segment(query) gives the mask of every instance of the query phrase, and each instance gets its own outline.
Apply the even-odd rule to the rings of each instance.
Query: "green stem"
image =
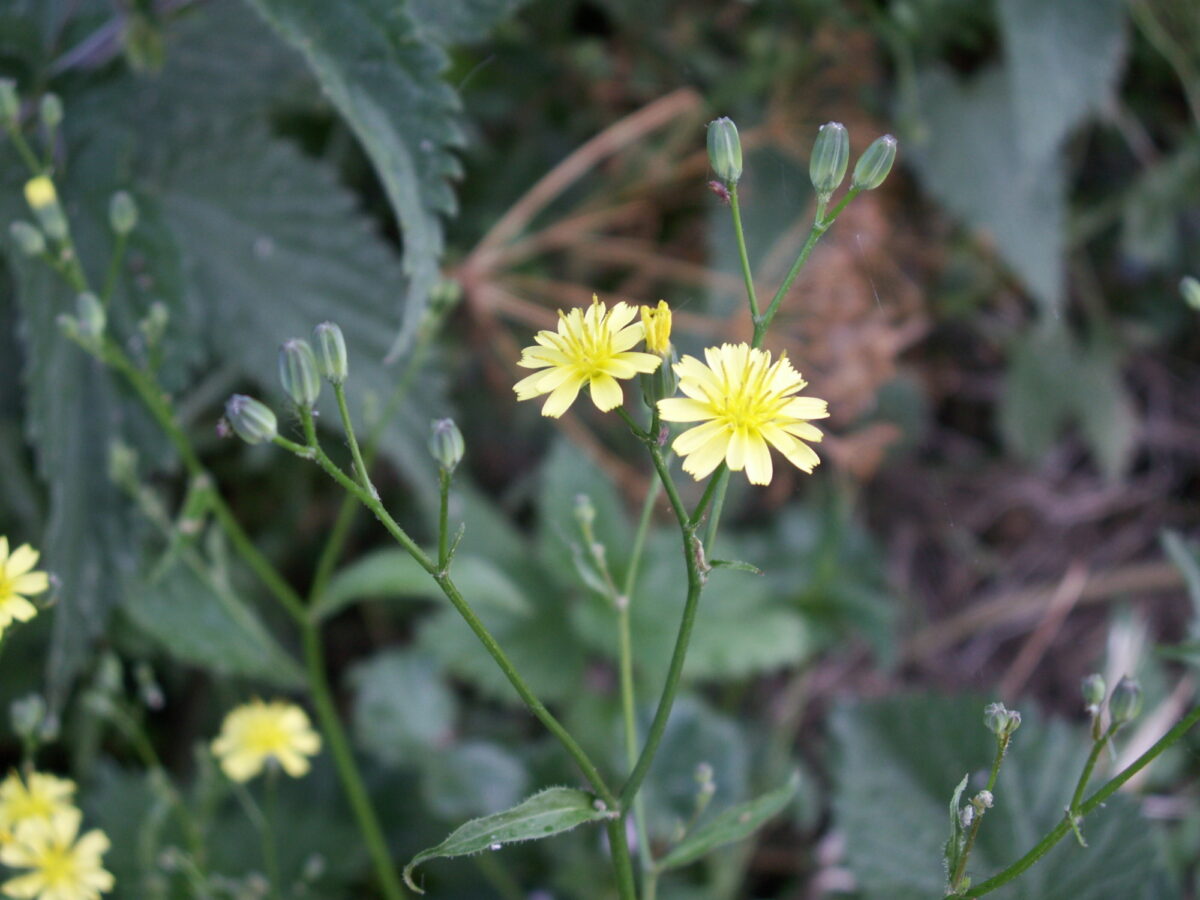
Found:
[[[624,816],[619,816],[608,821],[606,826],[613,858],[613,863],[619,897],[623,900],[637,900],[637,896],[632,864],[625,832]]]
[[[106,274],[100,298],[102,306],[107,309],[110,304],[118,279],[128,240],[128,233],[118,233],[116,241]]]
[[[732,217],[742,273],[752,318],[756,323],[760,315],[754,285],[752,273],[747,251],[741,218],[737,184],[733,183],[729,188],[730,200],[730,208]]]
[[[282,900],[283,894],[282,877],[279,865],[275,830],[277,819],[278,797],[278,766],[273,763],[267,769],[264,790],[264,855],[268,858],[272,895],[278,900]]]
[[[1075,788],[1068,809],[1069,815],[1075,815],[1093,771],[1101,753],[1119,727],[1116,723],[1112,723],[1106,731],[1097,739],[1093,741],[1093,746]]]
[[[280,900],[281,896],[279,865],[274,838],[268,818],[253,798],[247,786],[241,782],[233,782],[234,790],[246,815],[259,835],[262,854],[270,889],[270,896],[276,900]]]
[[[952,893],[958,892],[983,819],[984,810],[976,810],[976,814],[974,819],[961,857],[951,879]],[[986,788],[989,793],[994,791],[999,771],[1011,739],[1011,732],[997,738],[997,751],[994,757]]]
[[[726,465],[722,463],[713,478],[717,485],[705,535],[705,546],[711,552],[714,547],[721,515],[725,500],[729,477],[729,471]]]
[[[439,493],[438,560],[438,568],[445,571],[449,562],[449,534],[448,517],[449,495],[452,475],[444,468],[439,470]]]
[[[1090,814],[1105,803],[1120,787],[1181,738],[1200,721],[1200,706],[1198,706],[1141,756],[1103,786],[1077,809],[1080,817]],[[969,889],[960,896],[966,898],[980,897],[1005,885],[1025,872],[1036,863],[1071,830],[1071,822],[1065,818],[1024,856],[993,877]]]
[[[352,456],[354,469],[361,484],[371,496],[379,496],[370,480],[367,466],[363,458],[355,433],[351,416],[348,408],[344,385],[334,383],[333,387],[341,419]]]
[[[6,129],[18,153],[29,170],[34,175],[41,174],[44,170],[42,165],[33,151],[21,130],[14,122],[9,122]]]

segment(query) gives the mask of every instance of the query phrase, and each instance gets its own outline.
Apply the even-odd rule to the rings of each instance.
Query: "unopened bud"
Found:
[[[1142,690],[1138,681],[1125,675],[1117,684],[1109,701],[1109,711],[1114,724],[1123,725],[1133,720],[1140,714],[1144,700]]]
[[[706,762],[702,762],[697,765],[694,774],[695,780],[701,788],[710,792],[715,792],[715,774],[712,765]]]
[[[983,810],[992,808],[994,804],[994,796],[989,790],[982,790],[971,799],[971,804],[982,813]]]
[[[640,315],[643,326],[646,351],[665,357],[671,352],[671,344],[672,314],[669,306],[664,300],[660,300],[656,307],[640,306]]]
[[[95,690],[109,696],[123,693],[124,667],[120,659],[116,654],[110,651],[103,654],[100,659],[96,672],[93,686]]]
[[[1007,739],[1021,724],[1021,714],[1014,710],[1009,710],[1001,703],[991,703],[985,709],[985,726],[1000,739]]]
[[[78,295],[76,302],[76,316],[80,336],[85,339],[91,341],[99,340],[104,334],[106,327],[106,312],[99,299],[94,293],[86,292]]]
[[[137,470],[138,462],[138,455],[136,450],[124,441],[114,440],[109,446],[108,469],[109,478],[116,484],[124,486],[136,485],[138,480]]]
[[[814,143],[810,164],[810,179],[815,190],[819,197],[825,200],[841,185],[847,171],[849,156],[849,143],[848,132],[843,124],[836,122],[829,122],[822,126]]]
[[[17,93],[15,80],[7,78],[0,78],[0,123],[8,125],[16,124],[20,110],[20,101]]]
[[[150,306],[146,314],[140,322],[138,326],[147,345],[152,348],[157,346],[162,340],[169,322],[170,315],[167,307],[162,301],[154,301]]]
[[[332,384],[342,385],[348,377],[348,356],[344,336],[339,326],[332,322],[325,322],[318,325],[314,330],[315,353],[320,374]]]
[[[975,819],[976,811],[972,805],[963,806],[959,811],[959,820],[960,824],[963,829],[968,829]]]
[[[1200,280],[1190,275],[1184,277],[1180,283],[1180,290],[1186,303],[1194,310],[1200,311]]]
[[[45,236],[37,227],[25,221],[18,220],[10,223],[10,234],[14,243],[23,255],[35,258],[45,252],[46,246]]]
[[[137,205],[131,194],[126,191],[119,191],[111,196],[109,207],[109,222],[112,229],[117,235],[124,236],[132,232],[137,224],[139,216]]]
[[[282,386],[288,395],[298,407],[312,408],[320,394],[321,383],[314,354],[309,344],[301,339],[290,339],[282,345],[279,354],[279,373]]]
[[[63,119],[63,107],[60,99],[55,93],[47,93],[42,98],[39,105],[39,116],[44,127],[48,130],[54,130],[60,125]]]
[[[22,740],[26,742],[36,740],[40,735],[42,726],[47,714],[47,704],[41,695],[31,694],[13,701],[10,707],[10,718],[14,732]]]
[[[248,396],[234,394],[226,403],[224,416],[237,435],[249,444],[257,444],[273,440],[277,434],[277,421],[274,413],[261,402]]]
[[[717,177],[727,185],[735,185],[742,175],[742,151],[737,128],[733,121],[726,116],[709,123],[707,131],[707,146],[710,164]]]
[[[68,236],[68,224],[59,202],[53,181],[48,176],[40,175],[27,181],[24,190],[26,201],[36,216],[44,232],[55,240],[62,241]]]
[[[1090,713],[1095,714],[1103,703],[1107,690],[1105,682],[1101,674],[1095,673],[1082,678],[1081,691],[1086,708]]]
[[[852,180],[852,187],[858,190],[872,190],[878,188],[887,177],[893,165],[897,151],[897,139],[891,135],[884,135],[873,142],[857,161]]]
[[[574,505],[574,515],[584,533],[590,535],[596,518],[596,511],[589,495],[585,493],[576,494]]]
[[[431,454],[442,470],[448,473],[452,473],[458,465],[463,457],[465,450],[465,445],[462,435],[455,422],[449,418],[444,418],[432,422],[429,446]]]

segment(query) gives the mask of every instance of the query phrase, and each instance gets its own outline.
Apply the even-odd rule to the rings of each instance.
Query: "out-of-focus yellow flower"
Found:
[[[671,447],[684,459],[682,468],[698,481],[712,473],[723,460],[732,471],[745,471],[751,484],[768,485],[774,473],[768,444],[779,450],[792,464],[809,473],[821,460],[804,441],[819,442],[823,434],[807,421],[828,417],[827,402],[814,398],[792,396],[807,385],[784,355],[772,366],[770,353],[741,344],[705,349],[706,363],[687,355],[674,367],[680,378],[680,389],[687,398],[667,398],[657,403],[664,422],[703,422],[678,436]]]
[[[234,781],[245,782],[259,774],[269,759],[275,759],[286,773],[294,777],[304,776],[310,768],[308,757],[320,752],[321,738],[312,728],[308,716],[299,706],[283,701],[266,702],[256,699],[234,709],[225,717],[220,734],[212,743],[212,752],[219,757],[221,768]]]
[[[648,351],[663,357],[669,355],[671,348],[670,338],[672,325],[671,310],[664,300],[660,300],[656,307],[642,306],[640,312],[645,335],[645,344]]]
[[[48,176],[40,175],[26,181],[24,192],[27,203],[35,211],[46,209],[58,203],[57,193],[53,182]]]
[[[594,295],[592,305],[585,311],[577,308],[560,314],[556,333],[545,329],[535,335],[536,346],[525,348],[517,365],[527,368],[544,369],[519,381],[514,387],[519,401],[549,394],[542,410],[544,416],[559,417],[570,407],[585,384],[589,385],[593,403],[602,412],[610,411],[623,403],[623,391],[617,380],[656,370],[661,363],[661,358],[653,354],[629,351],[645,336],[641,322],[631,324],[638,311],[624,302],[617,302],[610,312]]]
[[[59,813],[73,809],[73,798],[76,787],[72,781],[43,773],[31,772],[25,780],[14,770],[0,784],[0,829],[9,835],[22,823],[32,821],[48,822]]]
[[[45,572],[32,571],[40,555],[27,544],[20,546],[10,554],[8,538],[0,535],[0,635],[14,620],[27,621],[36,616],[37,608],[27,599],[46,591],[50,585],[48,577]]]
[[[5,896],[27,900],[95,900],[114,887],[114,876],[103,868],[102,856],[110,847],[109,839],[101,830],[92,830],[77,839],[82,816],[78,810],[72,808],[57,813],[48,820],[29,820],[20,824],[15,830],[13,840],[0,849],[0,861],[10,867],[28,870],[3,884]]]

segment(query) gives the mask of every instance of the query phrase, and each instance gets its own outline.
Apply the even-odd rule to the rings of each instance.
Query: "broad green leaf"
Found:
[[[586,792],[562,787],[553,787],[539,792],[510,810],[471,821],[458,828],[439,845],[419,852],[406,866],[402,875],[409,887],[419,893],[424,893],[412,880],[413,869],[422,862],[432,859],[471,855],[498,848],[506,844],[545,838],[570,830],[582,824],[603,821],[612,817],[613,813],[604,809],[594,796]]]
[[[945,880],[943,857],[948,799],[964,768],[973,770],[966,792],[983,788],[996,741],[982,724],[983,699],[898,696],[839,708],[833,718],[834,749],[829,758],[835,774],[835,826],[845,834],[848,863],[864,896],[904,900],[923,900],[942,896]],[[967,871],[977,884],[1028,852],[1043,835],[1059,823],[1090,745],[1083,729],[1044,719],[1023,706],[1024,722],[1014,738],[996,784],[994,807],[986,812]],[[1142,817],[1138,805],[1119,794],[1081,824],[1090,846],[1082,849],[1068,836],[1013,884],[994,893],[997,900],[1109,900],[1115,896],[1132,900],[1171,900],[1179,895],[1167,876],[1156,828]],[[1094,780],[1097,787],[1105,776],[1099,772]]]
[[[715,818],[692,833],[670,851],[657,865],[659,869],[665,870],[683,866],[703,857],[718,847],[745,839],[784,809],[795,793],[799,784],[798,776],[793,775],[784,786],[745,803],[724,811]]]
[[[323,0],[246,0],[289,43],[302,54],[327,95],[357,135],[382,180],[401,229],[404,243],[404,271],[408,281],[403,309],[404,323],[400,341],[412,337],[426,307],[429,293],[438,278],[443,239],[440,216],[455,212],[455,199],[446,179],[458,176],[461,166],[449,149],[464,143],[458,120],[459,101],[453,90],[440,79],[447,60],[438,46],[425,41],[405,5],[389,0],[345,0],[333,6]]]
[[[448,602],[431,576],[402,548],[376,551],[341,569],[331,580],[314,613],[322,618],[332,615],[354,602],[369,599],[379,600],[409,598],[431,599]],[[519,616],[530,614],[530,604],[506,574],[486,559],[458,554],[451,565],[452,578],[468,602],[475,606],[500,610]]]
[[[525,4],[528,0],[408,0],[410,13],[421,31],[430,38],[444,44],[468,43],[480,40],[497,24]]]
[[[416,759],[420,754],[445,745],[452,735],[458,711],[456,697],[444,680],[436,660],[425,652],[406,650],[385,650],[356,665],[349,673],[349,680],[355,690],[353,720],[357,742],[375,758],[386,765],[396,765]]]
[[[458,821],[468,817],[494,814],[516,805],[528,789],[529,775],[520,761],[510,752],[498,744],[475,741],[454,745],[435,753],[427,753],[420,760],[420,793],[427,808],[443,820]]]

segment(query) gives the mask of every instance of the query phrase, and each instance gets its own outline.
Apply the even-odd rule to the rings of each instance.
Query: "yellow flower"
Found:
[[[308,757],[320,751],[321,739],[312,729],[307,715],[299,706],[283,701],[264,702],[256,699],[231,711],[224,720],[220,735],[212,743],[212,752],[219,757],[222,769],[231,780],[245,782],[260,773],[268,759],[275,759],[286,773],[294,777],[304,776],[309,770]]]
[[[660,300],[657,307],[642,306],[640,310],[645,336],[646,350],[664,357],[668,355],[671,350],[670,338],[672,323],[671,310],[664,300]]]
[[[95,900],[114,887],[114,876],[103,868],[102,856],[110,847],[109,839],[101,830],[93,830],[76,839],[82,816],[75,808],[56,813],[49,821],[31,820],[21,824],[15,831],[15,839],[0,849],[0,861],[6,866],[29,870],[3,884],[3,892],[10,897],[31,900]]]
[[[32,571],[40,555],[27,544],[21,546],[10,554],[7,537],[0,536],[0,635],[14,620],[27,621],[36,615],[37,609],[27,598],[45,592],[49,586],[48,576],[43,572]]]
[[[28,204],[35,211],[45,209],[56,205],[58,201],[55,187],[53,182],[48,176],[40,175],[27,181],[24,188],[25,197]]]
[[[542,330],[535,337],[536,346],[525,348],[518,365],[526,368],[545,369],[521,380],[513,387],[519,401],[549,394],[542,410],[544,416],[559,417],[572,405],[582,385],[589,384],[592,402],[602,413],[611,410],[623,403],[623,392],[616,379],[629,379],[637,374],[655,371],[661,363],[660,357],[643,352],[629,352],[643,337],[644,331],[642,323],[629,324],[637,313],[635,308],[619,301],[610,312],[594,295],[591,307],[586,312],[577,308],[564,314],[560,310],[557,332]]]
[[[705,349],[706,364],[687,355],[674,367],[680,378],[680,388],[687,398],[660,399],[658,405],[662,419],[671,422],[704,422],[678,436],[672,449],[684,458],[683,469],[698,481],[711,473],[724,460],[731,471],[745,470],[751,484],[768,485],[773,473],[768,443],[778,449],[792,464],[809,473],[820,461],[815,452],[802,441],[819,442],[823,434],[806,420],[828,417],[827,402],[815,398],[791,396],[807,385],[784,355],[772,366],[770,353],[741,344]]]
[[[76,788],[72,781],[37,772],[31,772],[24,781],[18,772],[12,771],[0,784],[0,829],[10,833],[23,823],[33,821],[47,822],[60,813],[73,809],[73,796]]]

